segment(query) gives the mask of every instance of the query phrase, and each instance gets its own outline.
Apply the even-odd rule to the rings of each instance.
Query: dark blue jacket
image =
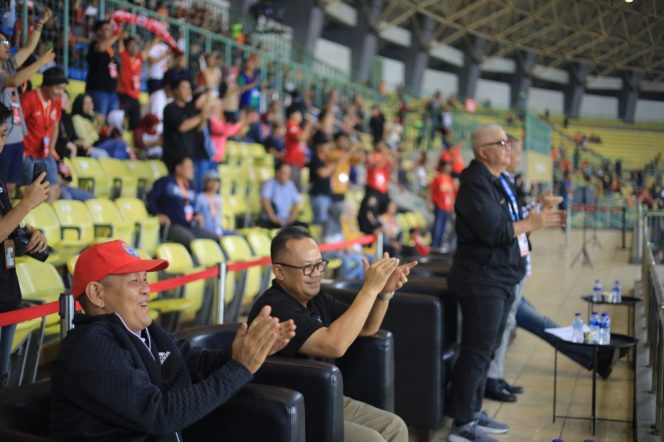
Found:
[[[193,205],[195,196],[193,191],[188,191],[187,195],[183,195],[181,189],[173,176],[169,175],[158,179],[153,185],[152,189],[147,193],[147,208],[150,213],[154,215],[159,214],[167,215],[173,224],[181,225],[187,227],[191,226],[185,217],[185,207],[189,204]]]
[[[150,351],[140,338],[129,332],[116,314],[93,316],[79,314],[74,318],[75,327],[65,338],[52,375],[52,404],[50,431],[52,438],[70,441],[181,441],[180,431],[196,422],[218,407],[252,379],[252,375],[241,363],[231,360],[230,347],[224,351],[208,351],[192,348],[185,340],[177,341],[158,325],[154,323],[148,327],[151,344]]]

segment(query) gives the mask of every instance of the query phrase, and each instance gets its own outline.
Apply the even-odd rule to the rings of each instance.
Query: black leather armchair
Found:
[[[334,365],[308,359],[270,357],[255,375],[255,381],[263,384],[276,385],[300,391],[305,396],[306,427],[307,440],[325,442],[343,442],[343,394],[390,411],[394,410],[394,359],[392,334],[381,330],[376,335],[358,338],[343,358],[337,359],[336,363],[341,369]],[[239,324],[223,324],[184,330],[178,333],[178,337],[186,339],[194,346],[209,349],[213,349],[231,345]]]
[[[442,356],[444,337],[443,319],[444,311],[442,303],[436,297],[400,292],[393,298],[381,327],[392,332],[394,336],[395,382],[395,411],[409,426],[426,431],[441,426],[444,417],[445,369]],[[352,301],[362,285],[362,280],[345,280],[322,285],[322,290],[348,303]]]
[[[251,384],[246,386],[227,402],[202,420],[184,431],[185,439],[200,441],[216,441],[221,437],[225,440],[255,440],[281,442],[305,442],[304,403],[303,396],[299,393],[288,389],[256,384]],[[43,442],[52,441],[48,436],[50,405],[50,380],[28,384],[12,390],[4,391],[0,397],[0,440],[16,442]]]

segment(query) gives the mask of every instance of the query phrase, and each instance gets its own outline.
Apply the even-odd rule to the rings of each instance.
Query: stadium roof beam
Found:
[[[487,41],[484,57],[500,57],[514,52],[527,51],[538,55],[538,64],[550,67],[557,67],[571,63],[589,64],[593,76],[599,77],[612,74],[617,71],[641,72],[644,79],[661,79],[664,75],[664,49],[664,1],[654,0],[645,0],[628,4],[621,0],[513,0],[386,0],[380,21],[390,25],[408,27],[412,32],[413,26],[411,18],[415,15],[428,16],[438,24],[431,34],[431,44],[442,43],[462,49],[468,39],[478,37]]]

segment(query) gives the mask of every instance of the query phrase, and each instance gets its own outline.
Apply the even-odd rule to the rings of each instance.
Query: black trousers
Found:
[[[133,131],[138,125],[140,121],[141,109],[139,100],[124,94],[118,94],[121,106],[120,105],[121,109],[125,111],[125,117],[127,117],[129,124],[129,129]]]
[[[500,344],[508,313],[514,300],[514,287],[486,287],[467,288],[454,292],[460,306],[462,315],[462,332],[460,352],[452,374],[449,401],[448,415],[459,423],[466,423],[475,419],[475,414],[481,410],[488,368],[494,353]]]

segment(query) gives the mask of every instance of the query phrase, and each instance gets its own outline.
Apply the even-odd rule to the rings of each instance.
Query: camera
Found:
[[[12,233],[9,237],[14,243],[15,251],[15,255],[18,257],[26,255],[26,249],[30,241],[30,235],[25,228],[21,227],[17,227]],[[40,261],[45,262],[50,254],[54,250],[48,245],[45,251],[39,252],[33,252],[27,255],[30,256]]]

